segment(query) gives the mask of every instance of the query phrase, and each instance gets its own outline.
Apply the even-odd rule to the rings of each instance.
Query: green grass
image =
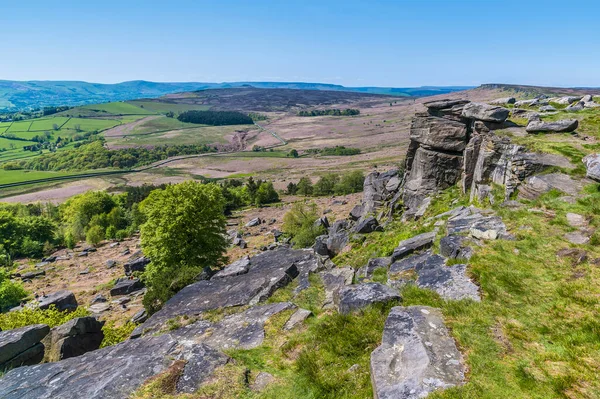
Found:
[[[22,147],[25,146],[33,144],[33,142],[29,141],[13,140],[5,138],[0,136],[0,148],[6,148],[8,151],[11,147],[11,144],[14,145],[15,149],[20,149],[18,150],[22,151]]]
[[[34,171],[12,170],[6,170],[0,169],[0,184],[6,184],[47,178],[52,177],[64,176],[74,174],[73,172],[66,172],[44,171]]]
[[[24,121],[20,121],[12,123],[6,132],[8,133],[19,132],[26,132],[28,131],[32,121],[31,120],[28,120]]]
[[[34,119],[31,121],[31,125],[29,129],[30,132],[33,131],[41,132],[48,131],[52,132],[54,130],[53,126],[56,125],[60,128],[70,119],[66,117],[54,117],[52,118],[48,118]]]
[[[166,113],[170,111],[176,113],[180,113],[189,110],[209,110],[210,106],[203,105],[181,104],[170,103],[159,101],[151,101],[138,100],[134,101],[129,101],[128,103],[144,109],[151,112],[158,113]]]
[[[88,105],[80,107],[80,108],[108,114],[117,115],[147,115],[154,114],[154,112],[141,108],[129,103],[123,102],[114,102],[110,103]],[[73,110],[69,110],[73,115],[77,114]]]
[[[65,129],[75,130],[76,125],[79,125],[80,129],[85,132],[90,131],[101,131],[118,125],[122,122],[117,119],[101,119],[79,118],[71,118],[62,128],[61,130]]]
[[[161,117],[159,118],[153,119],[145,122],[136,127],[133,131],[133,134],[146,134],[154,132],[160,132],[164,131],[198,127],[198,125],[187,123],[181,122],[175,118]]]

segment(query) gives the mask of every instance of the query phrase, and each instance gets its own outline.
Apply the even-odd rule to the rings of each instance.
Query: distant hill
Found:
[[[78,81],[12,81],[0,80],[0,112],[9,112],[21,110],[28,110],[50,106],[66,105],[70,106],[157,97],[172,93],[185,92],[217,88],[253,87],[258,88],[277,88],[338,91],[355,92],[396,96],[428,96],[453,92],[472,88],[463,86],[441,87],[396,88],[384,87],[345,87],[340,85],[317,83],[289,82],[241,82],[219,83],[188,82],[176,83],[166,83],[142,81],[131,81],[114,84],[103,84]]]

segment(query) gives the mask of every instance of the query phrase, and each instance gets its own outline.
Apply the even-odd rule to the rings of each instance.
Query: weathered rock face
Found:
[[[0,331],[0,370],[4,370],[19,367],[23,365],[30,365],[38,363],[43,360],[45,347],[41,342],[50,330],[48,326],[43,324],[37,324],[11,330],[4,331]]]
[[[339,292],[338,311],[342,314],[347,314],[361,309],[376,303],[387,303],[393,301],[400,301],[401,298],[398,292],[394,289],[388,286],[378,283],[364,283],[362,284],[349,285],[342,288]]]
[[[64,324],[54,328],[51,331],[44,340],[46,350],[45,357],[46,361],[54,362],[72,357],[79,356],[87,352],[98,349],[104,337],[102,329],[104,322],[99,321],[93,317],[83,317],[73,319]]]
[[[516,103],[516,99],[513,97],[507,97],[505,98],[501,98],[491,101],[491,104],[500,105],[514,104]]]
[[[53,304],[58,310],[63,311],[67,310],[71,311],[76,309],[78,306],[78,304],[74,294],[70,291],[64,290],[49,294],[45,297],[41,297],[38,305],[40,309],[47,309]]]
[[[401,177],[398,170],[394,169],[381,173],[375,170],[366,176],[363,187],[363,197],[362,204],[354,208],[350,215],[351,219],[356,220],[369,216],[375,216],[379,218],[383,216],[381,212],[383,208],[387,208],[390,212],[394,210],[398,198],[395,196],[402,182]]]
[[[530,133],[545,132],[572,132],[576,130],[579,123],[577,119],[560,120],[553,122],[545,122],[539,119],[531,119],[525,130]]]
[[[348,285],[352,284],[355,273],[353,268],[349,267],[344,267],[340,268],[335,268],[329,271],[321,272],[321,277],[324,285],[325,293],[325,299],[323,308],[328,309],[333,308],[337,300],[339,300],[339,293],[341,289]]]
[[[391,259],[392,263],[393,262],[406,256],[411,254],[416,251],[426,249],[432,246],[436,236],[435,232],[431,232],[427,233],[423,233],[406,240],[400,242],[398,246],[394,250]]]
[[[526,179],[519,191],[519,198],[528,199],[532,200],[537,198],[542,194],[554,189],[561,191],[572,196],[576,196],[583,189],[584,183],[573,179],[568,175],[560,173],[552,173],[550,174],[533,176]]]
[[[353,231],[360,234],[366,234],[382,230],[376,218],[372,216],[368,216],[370,217],[365,217],[360,219],[357,223]]]
[[[348,229],[350,228],[350,224],[348,220],[337,220],[329,230],[329,234],[327,238],[326,245],[330,256],[334,256],[342,252],[343,249],[348,245],[349,241],[349,234]]]
[[[583,163],[585,164],[587,171],[586,175],[589,178],[600,182],[600,154],[592,154],[583,158]]]
[[[508,118],[510,111],[507,109],[502,107],[494,106],[483,103],[475,103],[473,102],[465,105],[462,112],[462,116],[469,119],[477,120],[487,122],[502,123]]]
[[[371,376],[375,399],[412,399],[423,398],[433,391],[463,384],[465,369],[462,357],[444,324],[440,310],[422,306],[413,306],[409,307],[393,307],[386,321],[381,345],[371,353]]]
[[[138,256],[140,257],[135,257],[131,259],[123,265],[124,269],[126,275],[130,275],[134,272],[138,271],[143,272],[148,264],[150,263],[150,259],[144,256]]]
[[[110,291],[110,295],[113,296],[126,295],[134,292],[144,288],[144,284],[138,279],[125,279],[116,283],[114,287]]]
[[[302,272],[302,265],[309,266],[310,262],[302,263],[315,257],[311,250],[295,250],[285,247],[280,248],[262,253],[251,258],[249,267],[245,273],[223,277],[214,277],[209,280],[203,280],[185,287],[164,304],[162,309],[154,314],[143,324],[136,329],[131,336],[138,336],[145,332],[150,332],[162,328],[167,321],[176,317],[185,315],[191,317],[213,309],[256,304],[270,297],[275,290],[286,285]]]

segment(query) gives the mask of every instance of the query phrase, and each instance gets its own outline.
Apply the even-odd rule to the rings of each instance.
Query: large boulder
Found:
[[[343,220],[337,220],[332,226],[329,231],[329,234],[327,240],[327,246],[330,256],[334,256],[342,252],[343,249],[348,245],[349,241],[349,234],[348,230],[350,226],[349,221],[341,219]]]
[[[432,116],[413,119],[410,131],[410,140],[432,149],[457,152],[462,151],[465,147],[467,140],[467,126],[463,123],[443,118]]]
[[[430,232],[426,233],[423,233],[406,240],[401,241],[398,246],[394,250],[391,259],[392,263],[393,262],[404,257],[413,253],[413,252],[429,248],[432,246],[436,236],[435,232]]]
[[[104,336],[102,329],[104,322],[100,322],[94,317],[79,317],[71,320],[57,327],[53,328],[44,340],[46,348],[45,357],[47,361],[57,361],[68,358],[82,355],[87,352],[95,350],[99,348]]]
[[[38,363],[43,360],[45,347],[41,342],[51,329],[46,324],[37,324],[11,330],[0,331],[0,370],[4,370],[19,367],[23,365],[30,365]],[[9,397],[5,396],[0,395],[0,397]]]
[[[476,120],[488,122],[501,123],[505,121],[508,117],[510,112],[508,109],[502,107],[494,106],[483,103],[477,103],[473,102],[465,105],[462,112],[462,116],[466,118]]]
[[[247,273],[250,267],[250,257],[246,256],[234,262],[215,274],[212,278],[214,279],[227,277],[234,276]]]
[[[600,154],[592,154],[587,156],[583,158],[583,163],[585,164],[587,172],[586,171],[586,176],[591,179],[600,182]]]
[[[302,273],[304,267],[313,267],[313,263],[307,261],[315,258],[314,252],[310,250],[295,250],[283,246],[273,250],[262,253],[250,258],[250,264],[245,273],[223,277],[214,276],[209,280],[202,280],[187,286],[166,302],[163,307],[135,330],[132,335],[134,337],[164,328],[167,321],[180,316],[195,317],[204,312],[215,309],[257,304],[267,299],[278,289],[285,286]]]
[[[565,193],[571,196],[577,196],[583,188],[584,184],[582,181],[576,180],[565,174],[561,173],[553,173],[549,174],[532,176],[526,179],[524,183],[520,186],[518,198],[532,200],[537,198],[542,194],[554,189]]]
[[[150,259],[144,256],[138,256],[140,257],[135,257],[131,259],[123,265],[124,269],[126,275],[130,275],[134,272],[141,272],[145,271],[146,266],[150,263]]]
[[[111,288],[110,293],[111,296],[127,295],[144,288],[143,282],[138,279],[134,279],[128,278],[130,279],[124,279],[117,282],[113,288]]]
[[[437,309],[421,306],[412,306],[408,307],[394,307],[389,314],[385,324],[381,345],[371,353],[371,376],[375,399],[412,399],[423,398],[433,391],[463,384],[465,379],[465,368],[462,357],[444,324],[441,312]]]
[[[514,104],[516,103],[516,99],[513,97],[508,97],[504,98],[501,98],[493,100],[489,103],[496,105],[503,105]]]
[[[561,120],[552,122],[546,122],[539,119],[531,119],[526,127],[526,131],[530,133],[545,132],[572,132],[576,130],[580,121],[576,119]]]
[[[43,310],[48,309],[51,305],[55,306],[57,310],[62,311],[68,310],[71,311],[75,310],[78,306],[78,304],[75,295],[71,291],[63,290],[61,291],[55,292],[39,298],[38,307]]]
[[[398,292],[394,289],[388,286],[378,283],[365,283],[361,284],[349,285],[342,288],[339,292],[338,311],[342,314],[347,314],[364,308],[370,305],[378,303],[388,303],[392,301],[400,301],[401,298]]]
[[[328,309],[333,308],[339,298],[339,293],[341,289],[348,285],[352,284],[354,278],[355,272],[352,267],[342,267],[340,268],[334,268],[328,271],[321,272],[321,278],[323,282],[325,294],[325,298],[323,308]]]
[[[354,232],[361,234],[366,234],[371,233],[377,231],[381,231],[382,229],[378,222],[376,218],[372,216],[364,217],[359,220],[354,228]]]
[[[565,105],[567,105],[578,102],[581,100],[582,100],[582,96],[565,96],[560,98],[559,98],[554,101],[555,102],[558,104]]]

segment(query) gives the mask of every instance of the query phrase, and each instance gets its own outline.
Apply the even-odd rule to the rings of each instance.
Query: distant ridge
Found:
[[[292,89],[341,91],[388,95],[389,96],[414,96],[421,97],[448,93],[473,88],[465,86],[457,86],[441,87],[431,86],[411,88],[371,87],[346,87],[341,85],[321,83],[289,82],[226,82],[220,83],[198,82],[153,82],[138,80],[112,84],[91,83],[80,81],[16,81],[0,80],[0,112],[10,112],[62,105],[73,106],[114,101],[121,101],[145,98],[157,97],[168,94],[218,88],[234,88],[243,87]]]

